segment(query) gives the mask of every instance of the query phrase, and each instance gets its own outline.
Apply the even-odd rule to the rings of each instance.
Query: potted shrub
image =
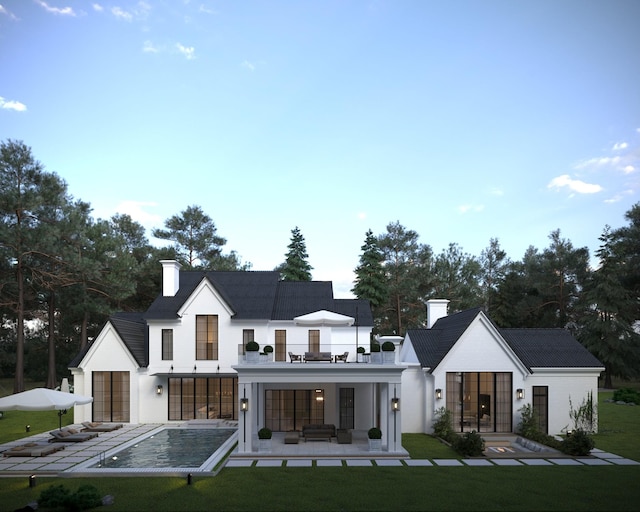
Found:
[[[247,363],[257,363],[259,359],[259,348],[260,348],[258,343],[254,341],[250,341],[245,345],[246,359]]]
[[[271,429],[266,427],[262,427],[258,432],[259,446],[259,452],[271,452],[271,443],[272,433]]]
[[[382,353],[382,360],[384,364],[395,364],[395,344],[391,341],[386,341],[381,345]]]
[[[382,433],[380,429],[376,427],[373,427],[368,430],[369,447],[369,451],[375,452],[382,450]]]
[[[274,350],[272,346],[270,345],[266,345],[264,348],[264,352],[267,356],[268,361],[273,361],[273,352]]]
[[[357,350],[357,361],[359,362],[363,362],[364,360],[365,348],[363,347],[358,347]]]
[[[381,364],[382,362],[381,347],[379,343],[375,342],[371,344],[371,362],[377,364]]]

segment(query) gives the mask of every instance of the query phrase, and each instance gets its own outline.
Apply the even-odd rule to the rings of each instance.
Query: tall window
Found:
[[[275,361],[286,361],[286,330],[275,330]]]
[[[196,315],[196,360],[218,360],[218,315]]]
[[[275,431],[301,430],[303,425],[309,424],[324,423],[324,390],[285,390],[267,389],[265,393],[265,426]]]
[[[105,421],[110,422],[115,421],[130,422],[130,381],[129,372],[119,371],[114,372],[92,372],[93,404],[93,421]]]
[[[532,400],[533,410],[537,419],[537,425],[540,430],[545,433],[548,433],[548,405],[549,401],[548,394],[548,386],[533,386],[532,391],[533,395]]]
[[[210,419],[222,418],[231,419],[237,419],[238,415],[237,406],[237,377],[181,378],[173,377],[169,379],[169,420]]]
[[[162,329],[162,360],[173,360],[173,329]]]
[[[312,352],[319,352],[320,350],[320,331],[318,330],[309,330],[309,351]]]

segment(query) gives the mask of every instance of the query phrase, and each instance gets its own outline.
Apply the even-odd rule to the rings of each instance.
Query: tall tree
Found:
[[[638,296],[624,286],[624,281],[627,271],[620,245],[616,244],[614,236],[607,225],[599,240],[603,243],[596,253],[600,262],[599,268],[593,271],[586,282],[581,299],[584,309],[578,336],[580,341],[605,364],[605,387],[612,388],[612,376],[629,379],[640,376],[640,335],[634,330],[633,325],[637,318]]]
[[[378,236],[377,244],[382,252],[384,259],[383,265],[387,282],[388,297],[384,304],[378,308],[380,327],[383,333],[394,333],[402,336],[407,328],[416,328],[422,326],[426,317],[425,300],[429,298],[433,290],[432,278],[433,256],[431,247],[418,243],[418,233],[407,229],[397,221],[387,225],[385,233]]]
[[[62,205],[66,200],[66,185],[56,174],[45,172],[43,167],[33,156],[30,148],[21,141],[8,140],[0,143],[0,245],[4,254],[9,257],[12,264],[10,283],[3,279],[2,286],[3,302],[14,310],[16,321],[16,366],[14,384],[14,392],[24,391],[24,332],[27,300],[35,295],[35,290],[30,285],[40,279],[48,269],[39,266],[45,257],[55,258],[45,245],[55,221],[50,214],[56,211],[57,205]]]
[[[359,261],[359,265],[355,268],[355,284],[351,291],[360,299],[364,299],[368,300],[374,310],[383,304],[386,299],[388,294],[383,265],[384,257],[378,245],[377,240],[370,228],[366,233],[364,243],[361,247],[362,251]]]
[[[215,261],[222,253],[222,249],[227,240],[217,235],[217,228],[211,218],[198,206],[190,206],[178,215],[174,215],[165,221],[165,229],[154,229],[151,234],[157,238],[172,241],[181,263],[187,268],[203,268],[207,264]],[[209,271],[216,269],[208,267]]]
[[[456,243],[450,243],[447,249],[443,251],[436,257],[433,270],[434,276],[434,292],[436,296],[446,298],[450,301],[449,308],[453,311],[458,311],[477,306],[481,302],[480,278],[481,266],[477,259],[467,253],[463,252],[462,248]]]
[[[305,239],[297,225],[291,232],[291,240],[288,246],[288,251],[285,256],[285,261],[281,266],[276,269],[280,271],[282,281],[312,281],[311,271],[313,268],[307,261],[308,256]]]
[[[491,237],[488,248],[483,249],[480,256],[481,274],[481,287],[483,304],[485,311],[491,315],[492,309],[493,301],[497,293],[499,284],[504,280],[510,264],[510,261],[506,253],[500,246],[499,240]]]

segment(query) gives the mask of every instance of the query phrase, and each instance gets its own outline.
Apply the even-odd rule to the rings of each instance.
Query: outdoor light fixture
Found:
[[[519,400],[524,399],[525,393],[524,395],[524,391],[522,388],[518,388],[516,391],[516,398]]]
[[[30,488],[34,488],[36,485],[36,475],[33,475],[33,474],[29,476],[29,486]]]
[[[31,425],[30,427],[30,425],[26,425],[25,428],[25,432],[28,432],[26,433],[30,432]]]
[[[324,400],[323,391],[322,389],[317,389],[315,390],[316,396],[316,401],[322,401]]]
[[[158,395],[162,395],[163,393],[163,387],[162,385],[158,385],[156,390],[156,394]]]
[[[398,411],[399,411],[399,398],[395,397],[391,399],[391,404],[392,410],[394,413]]]
[[[439,388],[435,390],[436,399],[442,399],[442,389]]]
[[[170,368],[169,373],[172,374],[174,369],[173,365],[171,365]]]
[[[248,410],[248,402],[249,404],[248,398],[241,398],[240,401],[241,411],[243,412],[247,412]]]
[[[195,365],[194,363],[193,371],[194,375],[196,373],[197,369],[196,363]]]

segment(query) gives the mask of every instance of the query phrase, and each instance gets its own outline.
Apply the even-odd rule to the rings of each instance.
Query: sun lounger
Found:
[[[2,452],[5,457],[39,457],[49,455],[65,448],[63,446],[54,446],[45,444],[33,443],[27,443]]]
[[[113,423],[91,422],[82,422],[83,427],[82,432],[110,432],[119,429],[123,427],[123,423]]]
[[[54,438],[49,440],[49,442],[83,442],[94,438],[98,436],[98,432],[80,432],[74,429],[68,428],[67,429],[50,431],[50,435]]]

